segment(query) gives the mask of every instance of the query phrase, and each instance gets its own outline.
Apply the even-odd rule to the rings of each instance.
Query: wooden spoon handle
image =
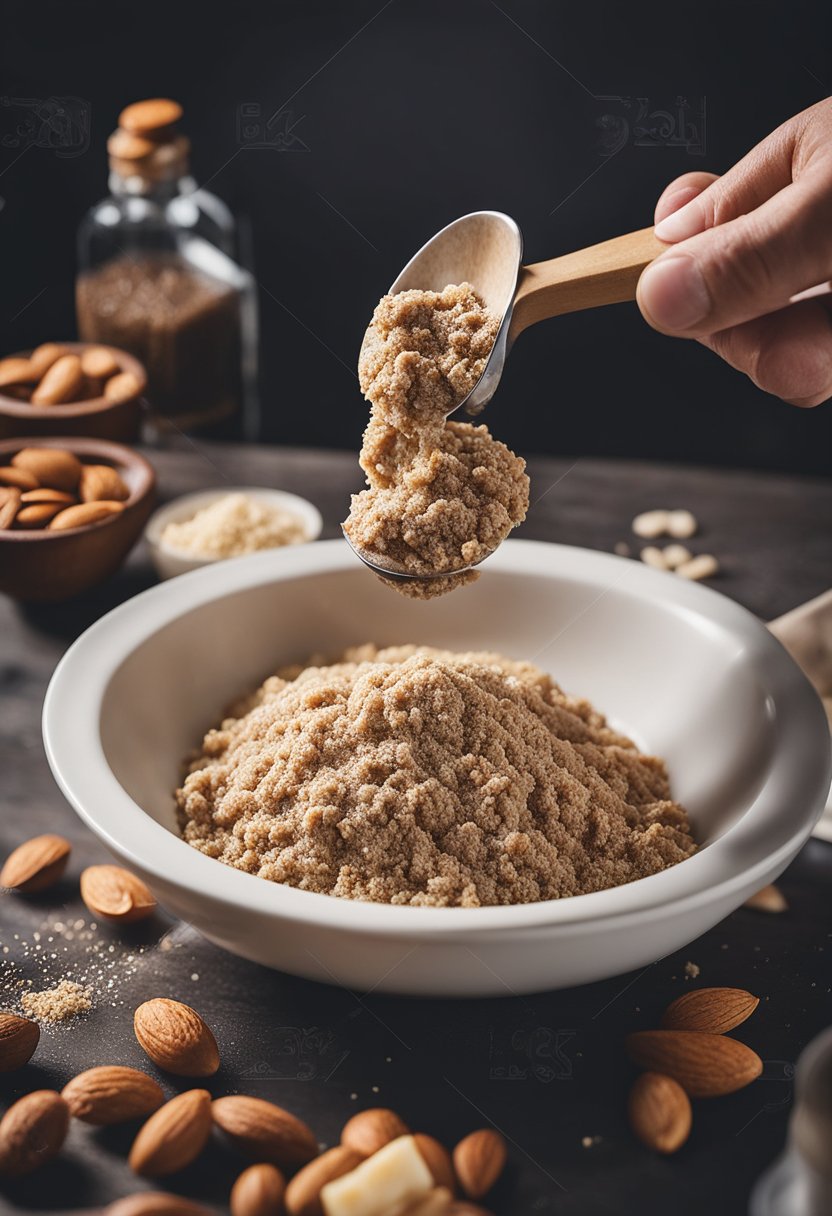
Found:
[[[509,332],[509,343],[530,325],[547,318],[597,306],[634,299],[638,280],[642,270],[667,246],[655,238],[652,227],[614,238],[593,246],[557,258],[522,267]]]

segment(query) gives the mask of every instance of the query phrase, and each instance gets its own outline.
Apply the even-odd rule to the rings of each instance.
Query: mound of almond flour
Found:
[[[202,852],[249,873],[311,891],[360,900],[398,904],[468,907],[533,902],[614,887],[674,865],[696,851],[684,808],[671,800],[666,771],[660,759],[643,755],[586,702],[569,696],[534,666],[483,653],[460,654],[410,646],[380,650],[370,645],[347,651],[337,663],[282,670],[233,710],[218,728],[208,733],[176,797],[184,839]]]
[[[354,496],[344,529],[355,547],[379,558],[384,566],[416,576],[458,571],[485,558],[522,521],[528,508],[529,484],[524,461],[492,437],[486,427],[447,421],[445,415],[461,403],[480,379],[499,329],[500,319],[488,310],[470,284],[452,285],[439,292],[412,290],[383,297],[376,309],[358,360],[360,387],[373,405],[360,456],[369,488]],[[389,585],[418,598],[431,598],[478,577],[471,571],[433,580],[425,578]]]

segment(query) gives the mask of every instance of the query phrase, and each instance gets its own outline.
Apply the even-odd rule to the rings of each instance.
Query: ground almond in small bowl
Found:
[[[183,554],[196,558],[219,559],[234,557],[272,548],[302,543],[309,539],[305,521],[289,510],[242,493],[229,493],[197,511],[189,520],[167,523],[160,537],[163,544]]]

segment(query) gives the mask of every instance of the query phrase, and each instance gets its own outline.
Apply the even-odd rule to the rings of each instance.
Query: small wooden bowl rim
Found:
[[[91,349],[105,349],[116,357],[121,372],[131,372],[141,384],[135,395],[125,400],[114,401],[103,396],[72,402],[49,405],[35,405],[8,395],[0,389],[0,413],[20,418],[32,418],[37,420],[52,419],[58,426],[61,419],[73,418],[102,413],[121,408],[140,397],[147,388],[147,374],[141,362],[132,355],[122,349],[102,343],[88,342],[58,342],[69,353],[78,353]],[[29,349],[11,354],[6,358],[29,358],[33,352]]]
[[[53,531],[47,528],[12,530],[0,530],[0,543],[13,542],[56,542],[118,522],[130,508],[145,500],[155,487],[156,476],[153,467],[147,459],[132,448],[109,440],[81,437],[24,437],[0,441],[0,466],[9,465],[11,456],[26,447],[58,448],[70,451],[84,461],[94,456],[121,469],[130,469],[138,471],[138,483],[124,503],[125,510],[107,518],[73,528]]]

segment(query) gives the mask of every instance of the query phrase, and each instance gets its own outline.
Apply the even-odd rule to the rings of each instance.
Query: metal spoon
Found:
[[[508,353],[518,335],[530,325],[547,318],[594,307],[634,299],[640,273],[666,247],[654,236],[652,228],[642,229],[554,259],[524,266],[522,262],[523,240],[519,227],[508,214],[483,210],[459,218],[438,232],[413,256],[390,287],[389,295],[410,289],[441,291],[450,284],[470,282],[491,310],[503,319],[484,370],[473,390],[450,413],[462,408],[476,415],[490,401],[497,389]],[[414,574],[387,566],[378,556],[356,548],[345,533],[346,539],[359,558],[376,573],[393,581],[440,578],[462,573],[473,567],[427,574]]]

